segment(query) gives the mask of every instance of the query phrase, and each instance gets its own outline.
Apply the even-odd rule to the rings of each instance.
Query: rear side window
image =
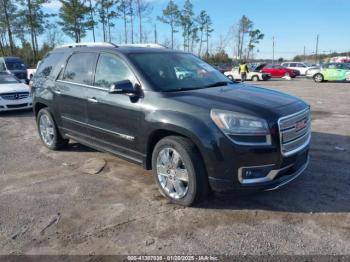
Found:
[[[63,54],[64,53],[59,52],[57,53],[49,53],[43,60],[40,64],[36,73],[36,75],[40,76],[41,77],[47,77],[52,73],[54,66],[58,64],[59,61]]]
[[[114,55],[105,53],[102,53],[99,58],[96,69],[95,77],[95,81],[94,85],[99,87],[108,88],[113,84],[119,81],[127,80],[134,81],[133,74],[129,68],[121,59]]]
[[[91,79],[93,67],[95,60],[96,54],[94,53],[75,53],[69,58],[62,80],[80,84],[91,85]]]

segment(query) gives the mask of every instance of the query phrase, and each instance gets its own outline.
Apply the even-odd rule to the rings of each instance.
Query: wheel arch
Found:
[[[37,116],[39,111],[44,108],[46,108],[49,106],[46,104],[41,102],[37,102],[36,104],[35,102],[34,109],[34,114],[36,118]]]
[[[152,157],[153,151],[157,143],[161,140],[166,137],[173,136],[178,136],[189,139],[195,146],[200,158],[204,161],[203,154],[203,153],[201,149],[201,145],[199,145],[199,141],[196,141],[197,139],[190,135],[186,132],[178,130],[175,130],[167,128],[163,128],[161,129],[157,129],[153,131],[152,132],[148,137],[146,149],[146,157],[144,167],[148,170],[152,169]]]

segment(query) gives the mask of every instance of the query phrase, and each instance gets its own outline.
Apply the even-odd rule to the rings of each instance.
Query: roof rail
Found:
[[[66,48],[83,47],[92,47],[96,46],[105,47],[116,47],[118,46],[112,43],[104,42],[79,42],[81,43],[76,43],[66,44],[56,47],[59,48]]]
[[[121,44],[117,46],[120,47],[132,47],[149,48],[167,48],[164,46],[159,44],[153,43],[146,43],[142,44]]]

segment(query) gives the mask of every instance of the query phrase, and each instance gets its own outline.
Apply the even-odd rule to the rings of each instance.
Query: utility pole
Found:
[[[272,41],[273,39],[273,44],[272,48],[273,50],[272,59],[272,63],[274,66],[274,62],[275,58],[274,60],[275,52],[275,38],[273,35]]]
[[[303,57],[305,58],[303,59],[305,63],[306,59],[306,48],[304,45]]]
[[[319,38],[319,34],[317,34],[316,46],[315,57],[315,62],[317,65],[318,61],[318,52]]]

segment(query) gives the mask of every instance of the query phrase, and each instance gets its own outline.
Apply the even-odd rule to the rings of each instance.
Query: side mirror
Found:
[[[124,94],[130,96],[135,96],[136,92],[133,85],[131,81],[127,80],[122,80],[124,81],[119,81],[111,85],[109,92],[111,94]]]

